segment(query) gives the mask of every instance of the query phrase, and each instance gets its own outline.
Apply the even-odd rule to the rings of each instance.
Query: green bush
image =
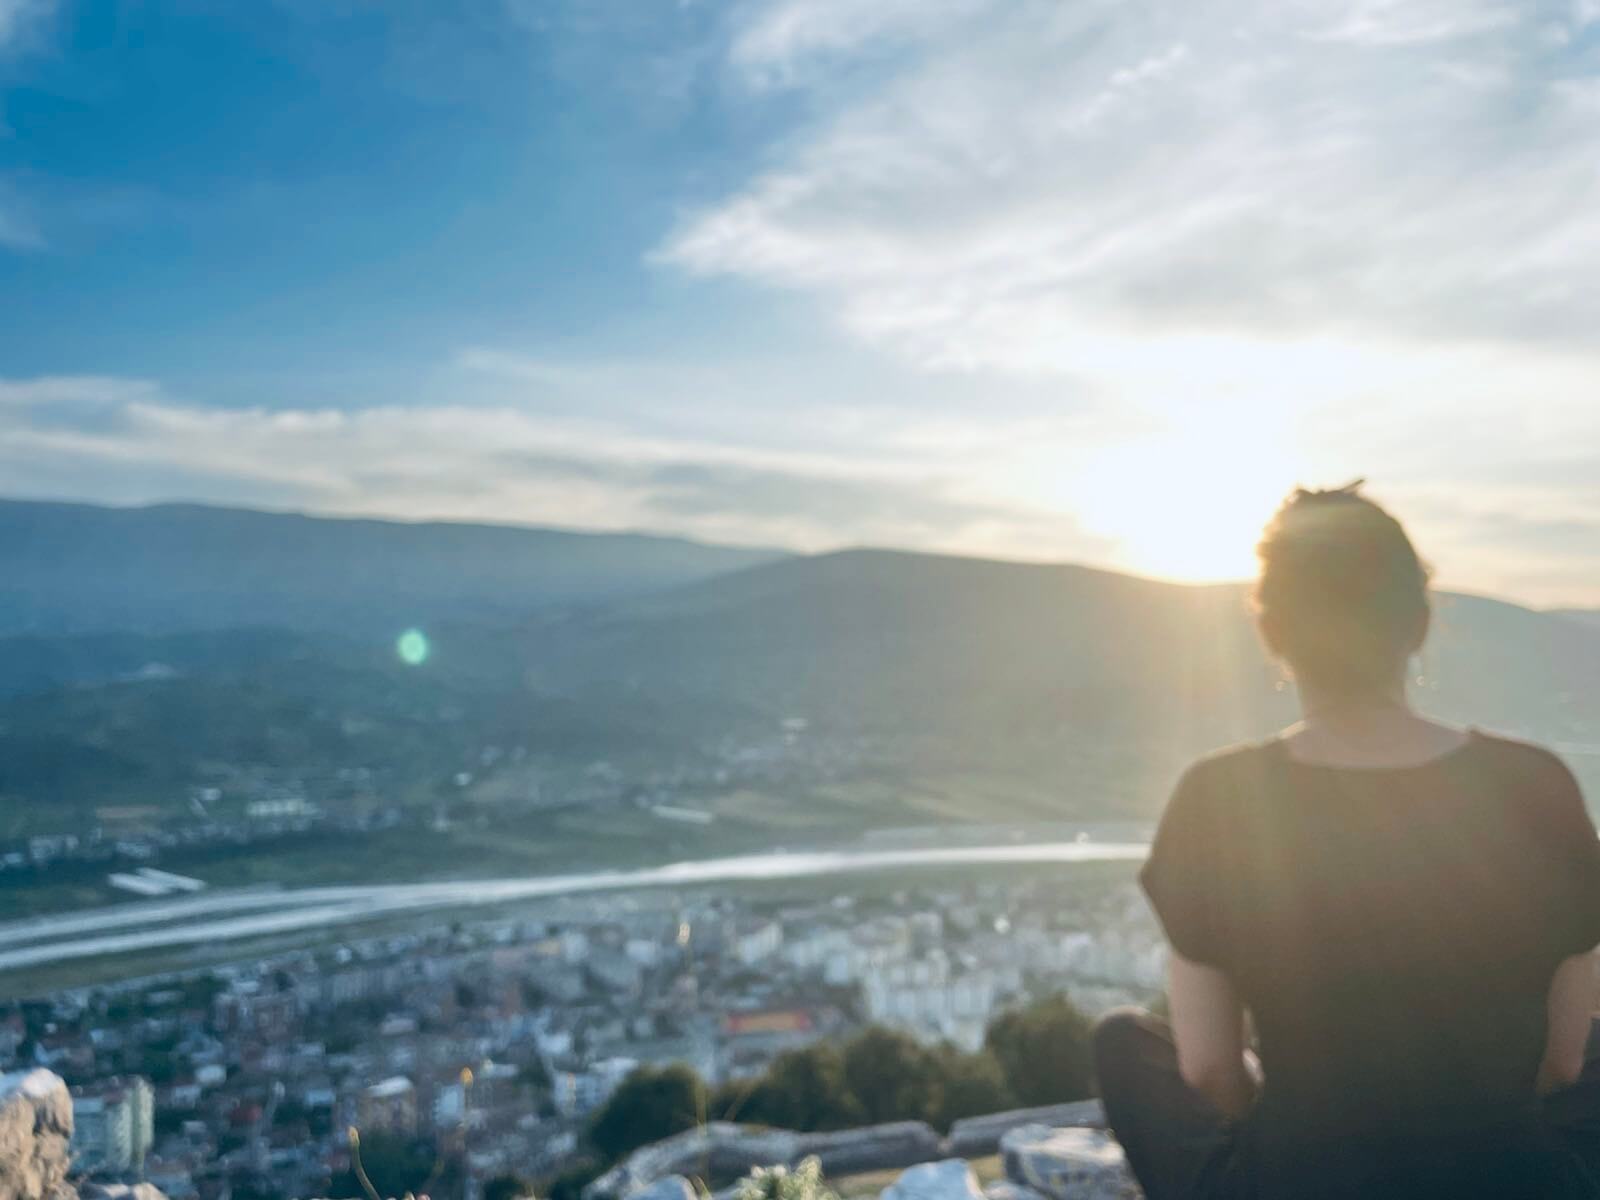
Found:
[[[863,1110],[846,1081],[844,1056],[836,1045],[820,1043],[782,1054],[770,1064],[767,1071],[757,1079],[736,1081],[719,1089],[713,1101],[713,1111],[721,1118],[803,1131],[849,1128],[862,1122]]]
[[[548,1200],[580,1200],[583,1189],[603,1173],[604,1167],[592,1159],[584,1158],[570,1164],[546,1183],[542,1189]]]
[[[606,1161],[615,1161],[633,1150],[698,1126],[705,1120],[709,1100],[705,1084],[689,1065],[679,1063],[657,1068],[642,1066],[630,1073],[592,1119],[587,1131],[590,1142]]]
[[[862,1031],[847,1043],[843,1051],[845,1083],[859,1104],[864,1121],[872,1124],[896,1120],[936,1120],[943,1103],[942,1084],[938,1060],[932,1051],[905,1033],[873,1025]]]
[[[955,1121],[968,1117],[985,1115],[1018,1107],[1000,1063],[988,1050],[966,1053],[947,1043],[936,1051],[942,1085],[942,1101],[934,1125],[946,1133]]]
[[[1092,1078],[1091,1021],[1064,996],[1058,994],[998,1016],[987,1029],[985,1046],[999,1064],[1012,1095],[1025,1107],[1084,1099],[1091,1095]]]
[[[601,1165],[609,1165],[635,1149],[716,1119],[805,1131],[827,1130],[900,1120],[922,1120],[946,1131],[954,1120],[1015,1108],[1081,1099],[1091,1095],[1091,1022],[1061,994],[998,1015],[988,1028],[984,1049],[971,1054],[947,1043],[931,1048],[904,1033],[878,1026],[867,1027],[841,1047],[822,1042],[782,1054],[758,1077],[727,1082],[711,1094],[696,1073],[685,1064],[634,1070],[593,1117],[587,1134]],[[601,1169],[597,1165],[576,1187],[588,1182]],[[767,1186],[778,1187],[777,1177],[761,1176]],[[551,1190],[549,1200],[569,1200]]]
[[[484,1185],[482,1191],[482,1200],[533,1200],[535,1193],[533,1185],[526,1180],[514,1174],[502,1174],[489,1179]]]

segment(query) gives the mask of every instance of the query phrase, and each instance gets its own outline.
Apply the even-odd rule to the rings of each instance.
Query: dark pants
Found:
[[[1232,1160],[1233,1126],[1221,1113],[1183,1081],[1179,1072],[1175,1045],[1168,1022],[1139,1009],[1118,1009],[1101,1018],[1094,1033],[1095,1066],[1108,1125],[1120,1140],[1130,1167],[1149,1200],[1193,1200],[1227,1190],[1223,1179],[1236,1168]],[[1597,1020],[1590,1036],[1586,1068],[1578,1085],[1547,1096],[1544,1105],[1546,1124],[1583,1159],[1593,1177],[1600,1180],[1600,1024]]]

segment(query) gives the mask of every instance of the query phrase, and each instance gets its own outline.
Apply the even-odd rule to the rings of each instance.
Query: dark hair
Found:
[[[1389,687],[1425,632],[1429,612],[1428,571],[1400,523],[1380,506],[1360,494],[1361,480],[1341,488],[1324,490],[1296,489],[1284,502],[1267,527],[1257,549],[1261,569],[1253,597],[1257,615],[1270,646],[1293,669],[1297,678],[1331,690],[1361,692]]]

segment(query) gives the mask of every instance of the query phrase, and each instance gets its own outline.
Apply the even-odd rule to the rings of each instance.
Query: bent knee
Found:
[[[1154,1031],[1155,1019],[1144,1009],[1132,1006],[1125,1006],[1109,1010],[1098,1019],[1093,1029],[1092,1040],[1097,1060],[1119,1058],[1145,1040]]]

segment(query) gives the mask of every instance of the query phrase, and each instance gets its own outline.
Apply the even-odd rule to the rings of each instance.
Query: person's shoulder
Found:
[[[1277,738],[1233,744],[1210,752],[1194,760],[1181,775],[1176,792],[1188,798],[1190,803],[1209,807],[1222,806],[1233,807],[1244,797],[1261,794],[1269,785],[1271,767],[1276,757]]]
[[[1581,787],[1571,769],[1555,751],[1536,743],[1515,738],[1481,733],[1474,730],[1480,756],[1478,760],[1504,802],[1535,824],[1557,837],[1575,836],[1586,839],[1593,836],[1594,822],[1588,811]]]
[[[1544,782],[1561,786],[1571,783],[1573,775],[1565,761],[1553,750],[1536,742],[1473,728],[1469,734],[1481,760],[1502,780],[1509,783],[1529,783]]]
[[[1267,739],[1233,744],[1207,753],[1194,760],[1184,772],[1184,778],[1200,783],[1234,785],[1262,778],[1269,769],[1279,748],[1280,738],[1275,736]]]

